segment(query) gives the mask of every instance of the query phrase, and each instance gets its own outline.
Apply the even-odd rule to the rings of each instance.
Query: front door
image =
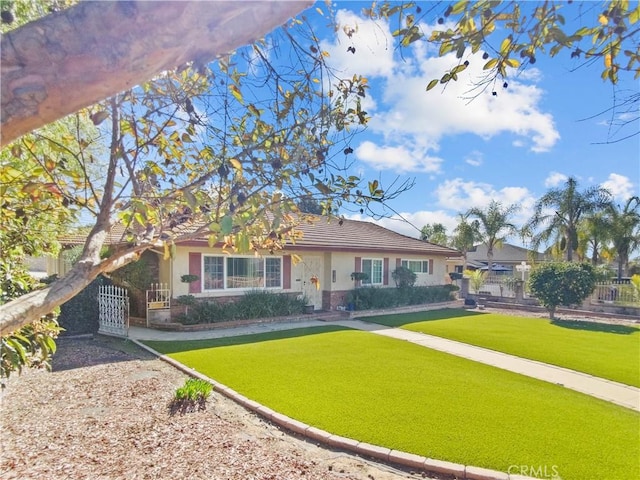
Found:
[[[322,273],[323,269],[323,260],[321,256],[307,256],[305,255],[302,260],[302,270],[303,274],[302,279],[302,292],[307,298],[309,305],[313,305],[316,310],[322,309],[322,291],[323,287],[322,282],[323,277]],[[317,284],[312,281],[312,278],[317,278],[319,283]]]

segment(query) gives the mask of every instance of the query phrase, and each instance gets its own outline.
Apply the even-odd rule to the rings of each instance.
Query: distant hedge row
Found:
[[[387,308],[404,306],[426,304],[447,301],[455,299],[455,292],[460,289],[455,285],[441,285],[439,286],[408,286],[400,288],[364,287],[355,289],[349,292],[346,297],[347,306],[351,307],[356,310],[363,310]]]

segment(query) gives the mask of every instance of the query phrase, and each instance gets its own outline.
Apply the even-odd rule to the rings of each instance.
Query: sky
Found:
[[[569,58],[569,50],[552,59],[542,57],[522,71],[510,70],[507,89],[499,83],[493,96],[492,88],[469,99],[473,82],[482,72],[482,51],[468,58],[470,67],[444,89],[438,86],[427,93],[426,84],[457,64],[454,55],[439,57],[433,47],[421,41],[401,51],[391,35],[392,27],[380,20],[374,22],[363,17],[360,12],[368,3],[334,2],[337,22],[354,30],[350,39],[344,29],[316,31],[322,46],[329,54],[329,65],[347,77],[357,74],[368,77],[370,89],[363,105],[371,118],[367,129],[352,140],[356,172],[368,179],[381,179],[383,186],[396,179],[415,179],[415,186],[391,202],[384,218],[375,221],[390,229],[416,237],[424,224],[438,222],[444,224],[450,234],[456,224],[456,215],[472,207],[486,207],[492,199],[505,205],[516,204],[521,208],[513,220],[520,226],[531,217],[536,200],[551,188],[560,186],[570,176],[577,178],[581,188],[599,185],[607,187],[620,204],[631,196],[640,194],[640,135],[614,143],[605,143],[639,131],[638,118],[618,134],[611,123],[622,119],[608,111],[616,95],[638,91],[640,84],[630,79],[615,88],[600,79],[602,64],[584,66],[583,62]],[[577,18],[577,10],[567,10],[565,17],[571,26]],[[438,17],[433,14],[423,20],[435,23]],[[494,37],[498,43],[505,37],[498,31]],[[434,26],[424,23],[422,28],[429,33]],[[349,218],[368,219],[361,215],[347,214]],[[583,15],[593,14],[587,3]],[[515,236],[510,243],[523,244]]]

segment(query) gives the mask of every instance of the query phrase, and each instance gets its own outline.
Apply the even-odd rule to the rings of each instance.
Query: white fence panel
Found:
[[[99,287],[98,299],[99,307],[99,328],[98,333],[110,335],[127,337],[129,325],[129,297],[125,288],[112,285],[103,285]]]
[[[640,293],[634,285],[630,283],[614,283],[598,283],[591,297],[591,304],[611,304],[623,306],[632,306],[636,307],[640,306]]]
[[[492,275],[490,276],[485,276],[485,280],[483,286],[479,289],[479,294],[488,295],[499,297],[504,297],[515,298],[516,295],[515,290],[515,283],[512,277],[504,275]]]

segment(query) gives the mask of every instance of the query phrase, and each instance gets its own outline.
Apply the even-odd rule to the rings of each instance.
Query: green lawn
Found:
[[[548,471],[555,465],[563,479],[608,479],[635,478],[640,467],[640,414],[551,384],[501,370],[405,342],[364,332],[328,326],[225,339],[184,342],[144,342],[164,353],[251,398],[281,413],[336,434],[433,458],[506,471],[510,465],[546,465]]]
[[[454,309],[443,310],[362,318],[362,320],[434,335],[564,367],[633,386],[640,387],[640,329],[632,326],[573,321],[552,321],[548,319],[528,318],[490,313],[480,313]]]

